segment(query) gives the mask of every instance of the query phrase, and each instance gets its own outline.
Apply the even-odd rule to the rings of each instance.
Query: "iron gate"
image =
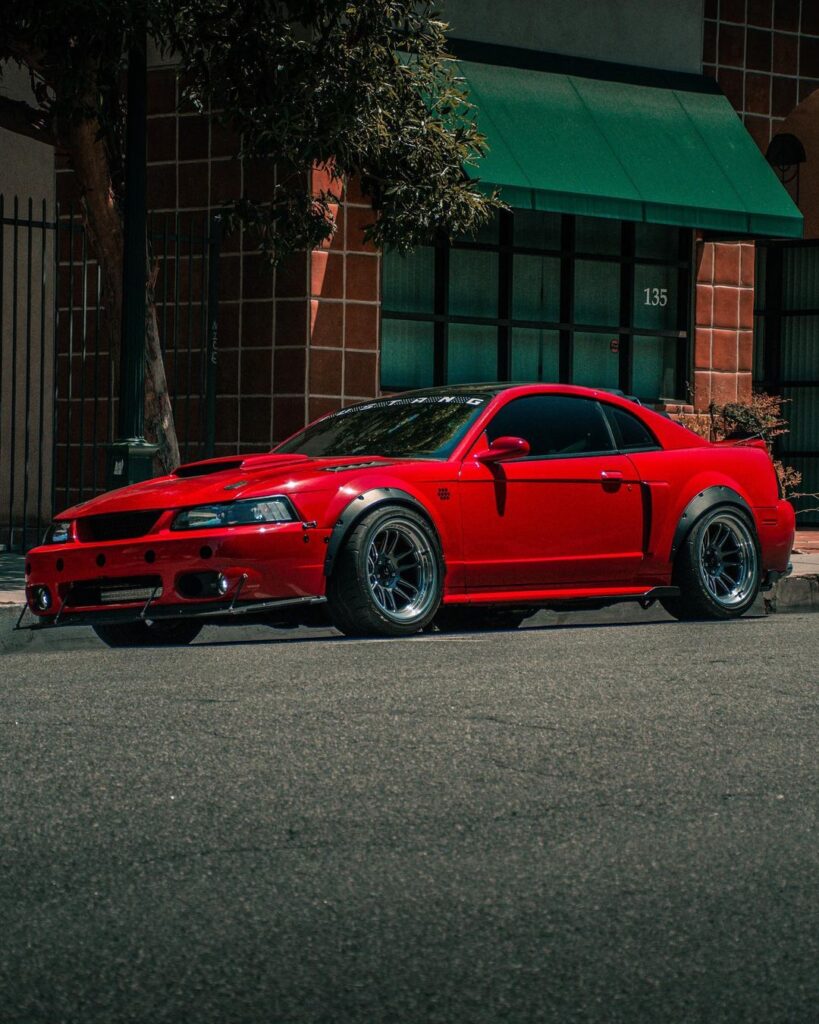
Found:
[[[105,490],[105,448],[115,437],[117,386],[113,355],[109,350],[100,268],[90,249],[79,211],[56,209],[49,215],[46,205],[0,197],[0,550],[26,550],[40,541],[44,528],[57,511]],[[216,334],[218,300],[219,216],[179,214],[151,214],[148,235],[150,259],[155,273],[156,314],[182,460],[212,455],[214,438]]]
[[[789,432],[776,440],[776,455],[787,465],[792,466],[803,475],[799,490],[807,496],[794,499],[799,525],[819,525],[817,501],[812,495],[819,493],[819,245],[813,242],[757,244],[756,293],[757,294],[754,381],[767,391],[781,395],[787,402],[783,409],[783,416],[789,423]]]

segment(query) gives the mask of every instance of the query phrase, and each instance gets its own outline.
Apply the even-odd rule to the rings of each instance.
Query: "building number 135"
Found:
[[[654,306],[665,307],[668,302],[668,288],[647,288],[643,289],[645,298],[644,305],[649,306]]]

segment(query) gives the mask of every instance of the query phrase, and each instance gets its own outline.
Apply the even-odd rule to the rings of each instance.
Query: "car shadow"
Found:
[[[679,623],[670,617],[594,622],[552,622],[505,630],[475,630],[469,631],[420,633],[401,638],[379,637],[349,637],[339,634],[318,633],[314,635],[282,636],[220,639],[197,639],[191,647],[233,647],[255,645],[296,645],[310,643],[361,644],[408,642],[418,643],[429,642],[463,642],[471,640],[487,641],[492,638],[570,630],[586,630],[615,629],[631,627],[676,626],[684,627],[687,623]],[[702,620],[692,624],[707,627],[733,627],[767,618],[764,614],[749,614],[739,619],[725,620]]]

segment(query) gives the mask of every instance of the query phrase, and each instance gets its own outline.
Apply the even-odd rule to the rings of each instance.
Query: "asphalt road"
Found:
[[[189,650],[117,652],[104,648],[83,631],[66,631],[1,656],[0,1021],[53,1024],[308,1022],[673,1022],[815,1022],[819,1016],[819,871],[817,755],[818,617],[796,614],[713,625],[682,625],[639,611],[631,623],[600,614],[507,633],[366,643],[310,634],[208,629]]]

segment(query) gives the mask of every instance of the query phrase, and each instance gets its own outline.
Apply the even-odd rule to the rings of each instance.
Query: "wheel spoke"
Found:
[[[727,589],[721,579],[719,575],[715,574],[712,577],[714,588],[714,592],[716,596],[720,597],[723,591],[727,592]]]
[[[759,570],[756,544],[750,527],[746,525],[742,516],[730,510],[715,514],[703,531],[698,551],[699,557],[698,574],[702,586],[713,602],[725,609],[735,609],[738,614],[747,606],[747,601],[755,592],[758,582]]]
[[[719,523],[717,526],[717,530],[712,543],[714,549],[721,552],[723,550],[726,540],[730,538],[730,533],[723,523]]]
[[[438,570],[435,553],[423,531],[401,516],[397,516],[382,522],[380,528],[371,537],[365,563],[366,586],[373,602],[385,615],[398,621],[413,622],[428,612],[437,591]]]

